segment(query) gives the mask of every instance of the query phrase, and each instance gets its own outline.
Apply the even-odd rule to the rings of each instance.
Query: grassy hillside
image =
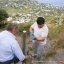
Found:
[[[8,8],[4,8],[8,13],[9,14],[11,15],[15,13],[15,14],[22,13],[26,14],[30,12],[32,10],[29,8],[21,8],[23,9],[18,8],[6,7]]]

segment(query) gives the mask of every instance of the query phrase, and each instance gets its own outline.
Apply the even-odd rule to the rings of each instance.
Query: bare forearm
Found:
[[[29,31],[32,32],[33,32],[33,29],[30,27]]]

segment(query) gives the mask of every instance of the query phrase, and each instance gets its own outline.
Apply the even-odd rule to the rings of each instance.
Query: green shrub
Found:
[[[19,24],[19,31],[22,32],[24,30],[28,31],[26,32],[29,33],[29,29],[32,23],[33,22],[29,22],[25,23]]]
[[[1,23],[0,25],[0,29],[5,29],[5,27],[6,27],[8,23],[6,21],[5,23]]]
[[[5,10],[1,9],[0,10],[0,29],[4,28],[7,24],[6,19],[7,17],[8,19],[8,14]]]
[[[8,14],[5,10],[1,9],[0,10],[0,23],[3,21],[7,18],[8,18]]]

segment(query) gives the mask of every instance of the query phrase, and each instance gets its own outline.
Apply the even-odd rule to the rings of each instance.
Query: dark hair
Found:
[[[8,25],[7,24],[6,30],[11,31],[15,28],[15,29],[19,29],[18,28],[17,24],[13,23],[12,23]]]
[[[42,17],[38,17],[37,20],[37,24],[40,25],[45,23],[45,19]]]

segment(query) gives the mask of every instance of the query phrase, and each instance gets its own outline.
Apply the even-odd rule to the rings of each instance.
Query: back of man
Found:
[[[24,54],[23,54],[21,49],[17,41],[15,36],[17,29],[17,28],[16,24],[12,24],[8,26],[6,30],[2,31],[0,34],[0,64],[10,64],[14,61],[23,61],[25,58]]]
[[[10,36],[9,32],[5,30],[6,31],[1,32],[0,35],[0,61],[3,62],[7,61],[8,60],[12,60],[13,58],[13,53],[11,48],[12,48],[11,44],[13,45],[14,45],[14,43],[12,44],[12,42],[14,39],[12,36]],[[4,60],[4,58],[5,58],[5,59]],[[12,40],[12,41],[11,41],[11,40]]]

